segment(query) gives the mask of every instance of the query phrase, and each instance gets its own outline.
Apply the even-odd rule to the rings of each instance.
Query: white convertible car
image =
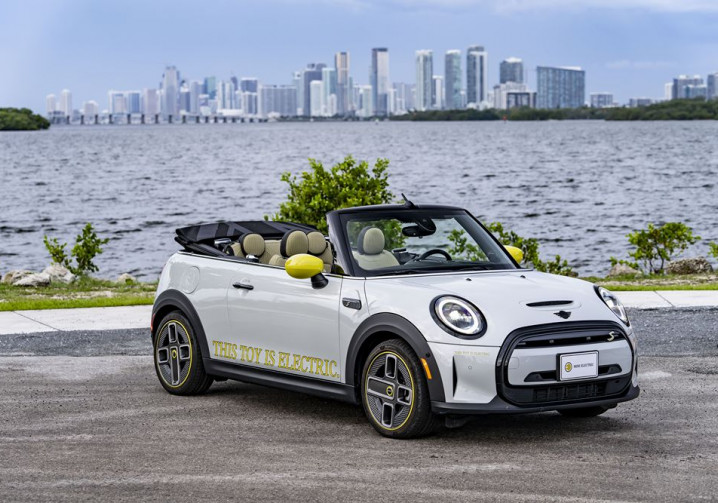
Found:
[[[450,427],[461,424],[469,415],[553,411],[575,417],[591,417],[638,396],[636,339],[622,304],[609,291],[580,280],[520,268],[520,250],[504,247],[467,211],[456,207],[412,204],[341,209],[327,214],[329,237],[309,226],[295,223],[259,221],[213,223],[177,229],[176,241],[185,248],[171,257],[162,272],[152,315],[152,336],[156,372],[163,387],[172,394],[187,395],[205,393],[213,382],[230,379],[288,389],[363,405],[370,424],[384,436],[404,438],[428,434],[443,422]]]

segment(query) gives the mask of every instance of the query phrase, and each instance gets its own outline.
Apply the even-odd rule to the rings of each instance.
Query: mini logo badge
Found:
[[[386,391],[387,396],[392,397],[393,395],[393,387],[391,386],[387,386]]]
[[[561,311],[553,313],[557,316],[558,316],[563,319],[567,319],[571,316],[571,312],[565,311],[563,310]]]
[[[573,367],[570,361],[565,364],[565,371],[570,373]]]

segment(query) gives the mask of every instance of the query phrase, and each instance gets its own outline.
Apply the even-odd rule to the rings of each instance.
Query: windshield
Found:
[[[516,267],[505,251],[477,221],[465,211],[446,209],[419,209],[349,214],[342,215],[342,223],[348,242],[355,271],[360,275],[373,276],[447,271],[515,269]]]

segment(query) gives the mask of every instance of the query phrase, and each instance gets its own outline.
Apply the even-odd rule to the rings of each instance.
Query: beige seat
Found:
[[[317,257],[321,258],[324,263],[324,272],[331,272],[334,259],[333,253],[329,243],[321,232],[317,231],[314,231],[307,233],[308,245],[308,253]]]
[[[385,238],[383,232],[379,229],[375,227],[365,227],[359,234],[357,240],[357,250],[352,252],[354,257],[361,268],[367,270],[398,266],[399,262],[391,252],[384,250],[385,242]]]
[[[280,242],[279,254],[275,254],[269,261],[269,265],[284,267],[287,259],[293,255],[302,254],[306,254],[308,251],[308,242],[307,235],[302,231],[296,230],[285,233]]]
[[[269,257],[267,252],[264,239],[261,235],[254,233],[246,233],[241,236],[237,242],[232,244],[231,247],[235,256],[245,258],[251,256],[256,257],[261,263],[267,263],[271,257]]]

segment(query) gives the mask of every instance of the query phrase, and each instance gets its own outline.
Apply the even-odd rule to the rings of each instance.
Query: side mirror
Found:
[[[522,261],[524,257],[524,255],[523,251],[519,248],[513,246],[505,245],[504,246],[504,247],[509,253],[516,262],[520,264]]]
[[[328,284],[328,280],[323,276],[324,264],[322,259],[308,254],[298,254],[288,258],[285,264],[285,269],[287,274],[294,278],[301,279],[311,278],[313,288],[322,288]]]

